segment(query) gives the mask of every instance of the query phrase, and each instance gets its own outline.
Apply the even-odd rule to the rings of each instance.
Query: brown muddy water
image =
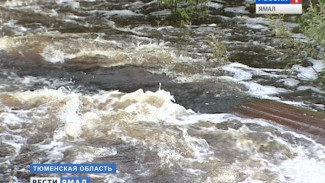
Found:
[[[322,183],[325,179],[325,147],[308,137],[261,119],[241,118],[229,112],[241,102],[253,99],[268,99],[324,113],[325,95],[324,87],[316,85],[316,76],[309,65],[304,66],[292,65],[292,75],[284,74],[283,68],[291,60],[279,61],[279,57],[287,52],[280,39],[274,36],[268,18],[254,16],[254,1],[248,0],[227,1],[215,0],[209,4],[210,14],[208,18],[194,20],[192,25],[180,28],[172,15],[152,1],[112,0],[1,0],[0,5],[0,182],[28,182],[33,175],[29,173],[29,164],[34,163],[117,163],[117,174],[107,175],[77,175],[91,177],[92,183],[169,182],[224,183]],[[214,65],[208,58],[213,54],[205,42],[217,38],[227,46],[230,63],[223,66]],[[296,39],[304,39],[303,35],[296,31],[295,16],[287,17],[285,25]],[[324,66],[320,61],[309,58],[307,62],[320,71]]]

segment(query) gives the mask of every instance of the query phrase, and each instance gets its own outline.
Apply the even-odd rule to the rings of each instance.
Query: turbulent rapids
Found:
[[[308,59],[314,67],[296,65],[292,67],[292,75],[286,75],[276,58],[287,52],[275,49],[281,46],[281,41],[271,35],[269,19],[254,16],[251,11],[254,1],[213,1],[208,4],[211,14],[205,21],[182,27],[171,25],[157,26],[157,21],[170,16],[170,12],[160,8],[155,1],[63,0],[9,0],[0,2],[0,183],[14,182],[27,183],[33,175],[28,171],[31,163],[116,163],[117,174],[81,174],[80,177],[90,177],[92,183],[169,182],[219,183],[322,183],[325,179],[325,147],[317,139],[293,129],[263,119],[238,116],[232,111],[246,101],[265,99],[292,106],[294,111],[305,111],[324,113],[325,96],[324,87],[314,85],[316,76],[311,69],[321,70],[324,66],[320,60]],[[205,43],[212,35],[220,38],[229,49],[229,64],[219,67],[209,61],[212,52]],[[296,25],[288,19],[287,26],[292,28]],[[303,39],[298,32],[295,37]]]

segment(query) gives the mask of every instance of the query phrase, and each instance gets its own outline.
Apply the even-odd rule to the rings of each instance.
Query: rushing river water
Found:
[[[117,163],[117,174],[107,175],[79,175],[91,177],[92,183],[115,182],[148,182],[245,183],[320,183],[325,181],[325,147],[307,137],[257,119],[241,118],[230,113],[231,109],[240,102],[252,98],[270,99],[316,111],[324,111],[324,87],[317,87],[313,67],[293,65],[291,75],[284,74],[285,62],[278,61],[279,56],[286,53],[280,39],[273,35],[268,19],[254,16],[254,1],[230,1],[216,0],[209,4],[211,12],[207,19],[194,21],[192,25],[181,28],[169,17],[170,11],[159,9],[156,3],[151,1],[109,0],[0,0],[0,182],[29,182],[29,164],[34,163]],[[213,53],[205,43],[215,37],[227,45],[230,63],[224,66],[217,66],[208,60]],[[308,59],[317,71],[325,67],[319,60]],[[288,17],[286,25],[290,31],[295,29],[294,17]],[[292,33],[298,39],[304,39],[300,33]]]

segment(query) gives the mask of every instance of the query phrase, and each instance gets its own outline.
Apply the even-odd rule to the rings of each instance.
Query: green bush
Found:
[[[302,19],[301,24],[301,28],[304,34],[313,41],[315,45],[321,47],[320,57],[323,59],[325,65],[325,0],[320,0],[318,4],[314,4],[310,3],[310,7],[306,10],[305,15]],[[325,67],[322,72],[317,74],[322,82],[325,83]]]
[[[158,0],[158,4],[161,6],[165,6],[167,8],[171,9],[173,13],[179,14],[181,18],[181,25],[190,24],[191,24],[191,17],[197,16],[202,17],[204,17],[208,15],[207,3],[211,1],[209,0]],[[181,7],[180,5],[182,4],[183,6]]]
[[[311,4],[309,8],[307,10],[301,24],[302,30],[305,35],[312,39],[318,44],[324,48],[325,48],[325,0],[320,0],[319,4]]]
[[[208,60],[213,62],[216,66],[222,66],[228,63],[229,62],[228,57],[228,55],[227,46],[221,42],[218,38],[214,37],[213,36],[210,40],[205,42],[208,47],[209,47],[213,54]]]
[[[301,19],[298,20],[300,24],[300,28],[302,32],[308,39],[304,41],[294,39],[290,33],[290,31],[286,30],[285,24],[283,20],[285,16],[278,15],[266,16],[270,21],[270,26],[276,38],[281,38],[285,46],[285,53],[277,59],[282,60],[292,60],[285,66],[285,71],[287,72],[289,68],[296,64],[302,64],[301,60],[305,60],[308,58],[321,59],[325,62],[325,0],[320,0],[318,4],[314,4],[310,3],[310,8],[306,9],[304,14]],[[325,83],[325,69],[320,73],[314,70],[322,84]]]

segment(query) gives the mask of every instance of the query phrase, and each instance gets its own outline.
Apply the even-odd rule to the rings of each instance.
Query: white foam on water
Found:
[[[67,56],[65,56],[65,53],[60,50],[56,49],[52,47],[45,47],[45,48],[41,54],[42,57],[46,60],[53,63],[64,63],[65,60]]]
[[[250,82],[246,84],[245,84],[249,89],[248,93],[249,93],[254,96],[261,98],[269,98],[270,95],[274,95],[280,93],[284,93],[289,92],[286,89],[274,87],[275,86],[264,86],[254,82]]]
[[[136,121],[145,121],[149,119],[156,122],[165,121],[171,122],[186,114],[190,112],[183,107],[177,104],[173,103],[174,99],[169,92],[163,90],[159,90],[156,92],[151,92],[149,91],[145,92],[141,89],[137,91],[126,95],[121,97],[120,102],[126,102],[129,100],[135,100],[136,102],[124,109],[126,112],[135,114],[140,113],[137,117]],[[149,112],[151,111],[156,111],[153,113]]]
[[[35,1],[33,0],[6,0],[4,4],[4,6],[10,7],[14,7],[25,6]]]
[[[325,105],[321,104],[312,104],[318,109],[324,111],[325,109]]]
[[[257,169],[268,169],[279,174],[278,179],[284,182],[314,182],[324,180],[324,172],[320,167],[324,167],[322,147],[319,153],[309,150],[302,151],[296,144],[286,144],[281,137],[269,132],[269,136],[276,139],[276,143],[282,145],[291,151],[300,153],[295,158],[283,160],[281,156],[276,153],[269,159],[262,158],[269,153],[261,154],[256,153],[257,148],[253,141],[244,135],[254,132],[246,127],[242,127],[238,130],[233,129],[225,130],[216,129],[216,125],[222,122],[226,123],[233,120],[237,120],[245,125],[251,123],[261,125],[263,129],[273,126],[262,120],[243,119],[229,114],[199,114],[187,109],[176,103],[173,97],[168,91],[160,90],[153,92],[140,90],[130,93],[124,93],[116,91],[101,91],[95,94],[84,94],[77,91],[70,91],[62,88],[57,90],[51,89],[42,89],[25,92],[13,92],[8,94],[21,102],[24,109],[10,110],[0,113],[0,121],[7,125],[18,125],[24,123],[35,124],[31,127],[27,126],[24,130],[35,130],[39,122],[46,123],[48,119],[46,115],[51,115],[54,120],[49,122],[58,124],[54,131],[52,142],[48,144],[37,144],[36,146],[47,153],[48,162],[61,162],[65,157],[66,150],[72,147],[73,142],[81,142],[90,138],[104,138],[108,141],[117,137],[129,146],[140,147],[144,146],[149,148],[152,152],[157,151],[161,164],[170,167],[178,165],[197,177],[207,174],[206,182],[214,182],[219,181],[228,182],[234,180],[234,170],[225,171],[222,175],[210,175],[216,171],[205,167],[217,166],[221,157],[215,156],[212,146],[204,135],[197,134],[192,136],[193,131],[201,126],[207,125],[202,131],[229,135],[234,141],[242,140],[234,150],[243,153],[251,153],[248,158],[253,157],[260,161],[260,167],[256,168],[249,165],[244,166],[248,177],[241,182],[256,183],[262,182],[255,174],[262,173]],[[25,48],[31,47],[30,41],[40,39],[36,45],[40,42],[43,59],[53,63],[62,63],[75,58],[86,56],[105,56],[108,62],[102,64],[109,67],[127,64],[154,66],[164,66],[168,74],[184,81],[197,81],[203,78],[213,79],[209,76],[205,76],[195,71],[178,75],[172,72],[176,64],[190,63],[186,66],[202,61],[197,59],[177,55],[167,46],[154,43],[124,46],[121,41],[113,43],[99,38],[95,40],[81,41],[81,39],[74,41],[65,35],[58,35],[50,36],[43,40],[46,35],[13,39],[0,38],[0,50],[15,48],[29,42]],[[264,76],[281,79],[284,84],[290,86],[295,86],[300,84],[292,80],[288,80],[280,74],[283,70],[275,69],[257,69],[237,63],[233,63],[222,68],[233,75],[232,77],[219,77],[242,84],[248,89],[247,93],[260,98],[281,99],[272,96],[288,90],[271,86],[264,86],[253,81],[254,76]],[[115,148],[95,147],[91,146],[70,159],[75,163],[90,162],[99,157],[113,156],[119,154]],[[140,15],[128,10],[100,11],[107,17],[118,16],[131,16]],[[259,30],[267,24],[264,19],[247,19],[245,25]],[[126,175],[122,178],[115,175],[104,175],[108,179],[104,182],[127,182],[132,179],[132,175]],[[80,9],[80,1],[56,0],[57,5],[68,6],[74,9]],[[16,131],[19,135],[9,142],[19,151],[19,147],[25,143],[26,137],[19,138],[20,132]],[[109,25],[116,30],[133,33],[137,35],[146,35],[136,29],[116,27]],[[25,77],[20,79],[22,84],[30,86],[39,78],[31,77]],[[246,14],[247,12],[241,8],[225,9],[229,12]],[[22,1],[10,1],[8,6],[23,6],[27,4]],[[305,138],[311,145],[306,149],[318,147],[311,139]],[[219,147],[229,148],[228,154],[233,156],[230,145],[226,143]],[[323,66],[315,61],[314,66],[318,72]],[[149,128],[150,133],[146,133],[144,128],[134,129],[137,125]],[[25,27],[12,27],[23,33]],[[309,170],[302,172],[297,167],[303,168],[309,166]],[[6,26],[17,26],[14,21]],[[1,109],[11,108],[0,104]],[[52,16],[59,16],[54,9]],[[272,161],[278,157],[278,165]],[[81,18],[76,16],[68,16],[72,19]],[[133,129],[141,132],[132,134]],[[80,150],[78,144],[74,144],[76,149]],[[68,42],[75,47],[70,48]],[[149,38],[142,41],[150,42]],[[243,160],[235,159],[236,163]],[[309,172],[312,176],[304,175]],[[168,132],[174,130],[175,134]],[[40,79],[39,82],[47,82]],[[159,131],[158,127],[164,129]],[[307,89],[302,86],[300,89]],[[253,24],[258,21],[258,25]],[[261,134],[265,132],[255,132]],[[197,170],[192,168],[202,168]],[[81,35],[72,35],[77,37]],[[256,42],[252,44],[260,44]]]
[[[162,72],[173,78],[177,79],[180,81],[195,81],[213,77],[201,73],[204,68],[202,62],[205,60],[199,59],[194,59],[190,57],[176,54],[171,48],[165,45],[165,43],[147,43],[143,44],[139,43],[135,44],[130,44],[126,46],[115,42],[103,40],[101,38],[97,38],[93,40],[78,39],[79,41],[70,40],[75,43],[73,50],[65,46],[65,41],[60,41],[46,45],[45,44],[41,55],[46,61],[54,63],[63,63],[68,61],[72,63],[74,59],[86,62],[90,62],[94,59],[90,57],[99,57],[101,58],[99,63],[94,62],[99,65],[105,67],[112,67],[130,64],[133,65],[156,67],[160,68],[158,72]],[[179,70],[175,73],[175,68]],[[164,65],[164,67],[160,66]]]
[[[181,117],[195,113],[191,110],[187,110],[183,107],[173,102],[174,98],[170,93],[163,90],[159,90],[155,92],[139,90],[132,93],[125,94],[117,92],[106,92],[102,94],[91,96],[84,96],[79,93],[71,92],[63,88],[59,89],[60,90],[45,89],[33,91],[34,92],[29,91],[15,94],[15,97],[21,101],[25,105],[33,105],[37,101],[37,108],[53,108],[59,120],[58,122],[64,125],[64,130],[67,135],[77,138],[82,134],[82,128],[86,123],[91,129],[91,125],[89,122],[98,120],[101,116],[97,114],[103,113],[107,114],[112,113],[119,113],[121,112],[129,114],[125,116],[129,122],[147,121],[157,123],[162,122],[177,123],[182,122]],[[97,104],[92,102],[98,102],[105,98],[114,102],[105,104],[106,106],[105,111],[99,111]],[[13,115],[9,115],[8,122],[14,123],[20,123],[19,118],[17,118]],[[82,112],[86,106],[84,106],[84,102],[89,105],[92,109],[88,112]],[[119,110],[114,109],[116,105],[124,106]],[[122,95],[118,98],[112,96],[114,95]],[[63,136],[58,134],[58,138]],[[59,107],[58,110],[54,108]]]
[[[305,109],[309,108],[308,105],[307,105],[302,101],[300,102],[292,101],[279,100],[280,102],[290,105],[294,105],[292,106],[307,108]]]
[[[14,46],[15,46],[15,45],[14,41],[10,38],[5,36],[6,37],[0,37],[0,50],[5,50]]]
[[[223,71],[224,70],[235,74],[234,75],[233,77],[238,80],[242,81],[247,80],[251,80],[253,75],[251,72],[247,71],[246,71],[242,68],[249,68],[245,66],[245,65],[237,63],[232,63],[229,65],[227,65],[223,67]]]
[[[277,78],[286,77],[286,75],[278,74],[284,71],[281,69],[276,69],[262,68],[258,68],[250,67],[246,65],[237,62],[233,62],[222,67],[223,70],[228,71],[235,74],[236,75],[240,75],[241,72],[247,72],[253,75],[262,76],[269,76],[267,77]]]
[[[67,135],[74,137],[76,137],[75,138],[80,136],[82,132],[82,126],[83,126],[85,122],[82,117],[80,113],[82,112],[80,110],[82,106],[79,96],[80,97],[79,95],[70,95],[69,99],[70,100],[66,101],[66,105],[64,109],[59,113],[61,121],[65,123],[65,127],[64,129]]]
[[[3,123],[13,125],[21,124],[23,120],[14,114],[10,113],[2,113],[1,112],[0,117],[4,119],[3,122]]]
[[[179,161],[184,158],[183,157],[180,153],[174,150],[167,149],[163,148],[159,149],[159,151],[157,155],[161,158],[161,162],[160,163],[161,167],[170,167],[175,166],[174,163],[175,161]]]
[[[260,161],[263,166],[256,169],[253,167],[250,169],[246,169],[243,171],[249,175],[242,183],[251,182],[264,182],[267,178],[268,175],[258,176],[263,172],[259,172],[259,170],[267,169],[269,171],[273,172],[273,174],[277,176],[277,179],[273,178],[266,181],[277,180],[280,182],[297,183],[321,182],[321,180],[324,180],[324,169],[323,169],[325,162],[325,150],[324,146],[316,143],[311,139],[297,133],[284,130],[281,128],[273,126],[280,131],[279,132],[284,134],[288,133],[298,138],[303,138],[309,141],[310,140],[309,144],[307,147],[289,143],[282,138],[274,134],[268,132],[274,140],[281,146],[287,148],[292,155],[288,158],[286,154],[282,154],[288,151],[281,152],[277,152],[272,155],[272,159],[267,159],[264,153],[258,152],[252,153],[250,159]],[[245,140],[240,143],[239,148],[247,148],[247,150],[251,150],[255,148],[259,145],[250,140]],[[243,132],[247,133],[247,128]],[[278,149],[280,147],[274,146]]]
[[[320,60],[309,59],[310,62],[312,62],[313,66],[304,67],[300,65],[294,65],[292,68],[292,70],[298,72],[297,77],[303,80],[314,80],[318,78],[318,76],[317,74],[322,71],[325,67],[325,64]]]
[[[244,164],[245,174],[250,176],[242,182],[258,182],[259,178],[254,175],[262,172],[250,166],[241,160],[229,165],[230,169],[222,171],[222,175],[210,175],[212,170],[209,166],[218,166],[222,157],[216,156],[211,143],[202,135],[193,135],[192,125],[202,128],[201,132],[209,134],[228,134],[228,138],[235,143],[235,147],[229,146],[229,153],[232,154],[231,148],[235,148],[234,152],[238,151],[247,154],[252,158],[261,163],[259,169],[268,169],[272,172],[279,174],[279,179],[289,180],[293,182],[314,181],[310,178],[317,180],[323,177],[323,170],[319,169],[323,166],[321,158],[325,158],[324,147],[317,144],[302,135],[291,133],[297,137],[310,141],[309,147],[305,149],[299,148],[295,144],[291,144],[278,135],[288,132],[259,119],[245,119],[229,114],[197,114],[174,102],[174,98],[169,92],[162,90],[154,92],[140,90],[130,93],[124,93],[116,91],[103,91],[93,94],[84,94],[62,88],[58,90],[45,89],[11,94],[26,106],[32,106],[33,115],[38,111],[43,111],[54,116],[58,124],[51,143],[37,145],[41,150],[47,152],[48,164],[64,159],[64,153],[71,148],[78,148],[78,153],[70,160],[76,163],[92,162],[96,158],[118,155],[118,151],[113,147],[101,147],[91,146],[86,148],[82,146],[78,147],[71,144],[68,137],[72,137],[76,141],[82,141],[88,138],[94,138],[99,137],[109,139],[115,136],[130,145],[139,147],[145,146],[156,152],[160,160],[160,166],[170,168],[177,165],[182,165],[185,171],[189,168],[188,173],[199,176],[210,174],[201,181],[209,182],[219,180],[234,180],[239,165]],[[270,159],[266,159],[267,153],[257,153],[256,149],[265,142],[248,138],[250,133],[256,133],[265,134],[273,138],[278,146],[282,146],[293,154],[297,151],[299,155],[290,160],[285,156],[284,160],[275,156]],[[264,132],[254,132],[244,125],[238,129],[221,130],[216,128],[214,124],[225,123],[235,120],[243,124],[257,124],[263,129],[277,129],[276,133],[271,130]],[[314,165],[310,171],[313,176],[303,176],[298,169],[290,169],[290,166],[305,166],[310,163]],[[17,124],[23,122],[9,114],[7,119],[15,119]],[[38,116],[41,121],[46,116]],[[145,124],[151,124],[148,130]],[[217,139],[215,143],[224,143]],[[194,166],[197,170],[193,173]],[[178,130],[169,127],[174,126]],[[282,149],[279,156],[283,158],[281,154]]]
[[[77,164],[93,162],[94,158],[112,156],[117,155],[117,150],[114,148],[103,148],[87,147],[87,149],[83,150],[79,150],[79,151],[73,163]]]
[[[194,113],[191,115],[187,115],[180,118],[180,119],[182,122],[181,124],[177,123],[172,123],[171,124],[184,125],[189,125],[193,124],[198,123],[203,120],[206,121],[208,121],[214,123],[220,123],[225,121],[230,120],[238,119],[238,117],[231,114],[226,113],[214,114],[200,114]],[[169,124],[171,123],[168,122],[166,123]]]
[[[295,91],[311,90],[316,93],[323,94],[325,93],[321,89],[316,87],[303,85],[299,86],[302,80],[307,80],[299,77],[302,73],[298,73],[298,77],[292,78],[288,78],[288,75],[283,75],[283,69],[254,68],[240,63],[231,63],[222,67],[223,70],[230,73],[231,76],[222,76],[218,77],[218,78],[237,83],[241,84],[247,88],[247,93],[248,95],[263,99],[268,99],[277,101],[291,105],[311,109],[311,107],[321,109],[325,106],[317,104],[307,104],[303,101],[290,101],[284,100],[275,95],[279,94],[292,92],[293,87],[297,87]],[[257,78],[261,77],[265,77],[277,79],[277,82],[283,83],[285,88],[259,84],[259,83],[253,80],[257,75]],[[301,68],[308,69],[305,74],[313,75],[316,80],[317,76],[314,70],[318,72],[322,70],[324,65],[321,61],[317,60],[309,59],[314,65],[314,69],[310,67],[305,68],[301,66],[296,66]]]
[[[194,156],[200,161],[203,162],[207,160],[208,159],[209,161],[214,160],[218,160],[218,159],[213,157],[213,151],[211,151],[211,150],[208,143],[205,139],[201,138],[193,137],[189,135],[186,128],[182,128],[183,136],[184,139],[187,144],[192,150],[194,152]],[[212,156],[209,158],[207,157]]]
[[[9,20],[8,22],[2,24],[1,26],[9,28],[14,30],[15,37],[16,36],[20,36],[25,34],[30,31],[30,29],[16,24],[17,22],[17,20],[11,20],[13,19]]]
[[[79,137],[81,133],[81,128],[84,124],[82,118],[79,114],[80,106],[80,94],[72,93],[69,94],[69,92],[63,88],[57,90],[47,89],[37,90],[32,92],[28,91],[20,93],[16,93],[15,96],[18,100],[20,100],[23,105],[36,107],[39,110],[47,110],[49,109],[57,112],[56,116],[60,120],[56,123],[64,125],[64,130],[66,134],[72,137]],[[58,131],[56,137],[63,137]],[[56,111],[55,107],[59,107],[59,111]],[[64,103],[64,105],[61,104]]]
[[[81,8],[80,7],[80,3],[73,0],[56,0],[55,2],[60,5],[67,5],[72,8],[75,9]]]
[[[272,96],[281,93],[285,93],[289,91],[283,88],[279,88],[272,86],[265,86],[257,83],[253,81],[242,81],[239,79],[227,76],[220,76],[222,77],[218,77],[218,78],[236,82],[240,84],[242,84],[246,87],[248,91],[247,92],[249,95],[263,99],[270,99],[274,100],[279,101],[281,100],[277,97]]]
[[[325,91],[323,91],[318,88],[311,86],[306,86],[305,85],[297,87],[297,89],[298,91],[311,90],[317,93],[324,94],[325,92]]]
[[[289,183],[319,183],[324,181],[325,179],[325,161],[307,157],[308,156],[299,156],[293,159],[284,161],[280,166],[280,170],[283,172],[284,176],[288,178],[287,181]]]
[[[297,80],[292,78],[284,78],[286,79],[281,79],[277,82],[280,82],[286,85],[286,86],[293,87],[297,86],[297,85],[301,82]]]
[[[265,183],[263,181],[259,180],[254,180],[253,178],[249,177],[247,178],[243,181],[239,182],[240,183]]]
[[[180,60],[174,54],[169,48],[165,47],[163,43],[157,44],[152,43],[146,44],[135,44],[131,45],[130,44],[131,48],[120,49],[116,49],[111,45],[114,44],[122,48],[121,44],[111,41],[102,40],[99,38],[95,38],[97,39],[91,40],[79,39],[79,41],[69,40],[75,42],[73,49],[67,48],[64,41],[60,41],[52,43],[47,44],[43,50],[41,54],[45,60],[54,63],[62,63],[67,60],[85,56],[103,56],[107,58],[107,63],[101,63],[107,66],[115,66],[127,64],[135,64],[150,63],[149,59],[153,59],[156,57],[162,58],[151,61],[155,64],[158,62],[171,62],[172,59],[176,60]]]
[[[217,77],[223,79],[224,79],[228,81],[232,81],[243,85],[248,89],[247,93],[252,96],[264,99],[269,99],[273,100],[280,101],[282,100],[278,97],[274,97],[274,95],[282,93],[287,93],[288,91],[287,89],[273,86],[263,85],[262,85],[258,83],[252,79],[254,76],[266,76],[272,78],[283,78],[285,79],[287,77],[285,75],[279,74],[284,70],[280,69],[271,69],[263,68],[261,69],[257,68],[253,68],[240,63],[230,63],[230,64],[223,66],[222,69],[226,71],[231,73],[233,75],[232,77],[228,76],[223,76]],[[285,83],[286,80],[281,80]]]
[[[220,9],[224,6],[223,5],[218,3],[212,2],[208,2],[207,5],[208,7],[216,10]]]
[[[303,80],[314,80],[318,78],[317,73],[316,74],[314,70],[311,66],[307,67],[304,67],[300,65],[295,65],[291,68],[299,73],[297,74],[298,78],[299,78]]]

